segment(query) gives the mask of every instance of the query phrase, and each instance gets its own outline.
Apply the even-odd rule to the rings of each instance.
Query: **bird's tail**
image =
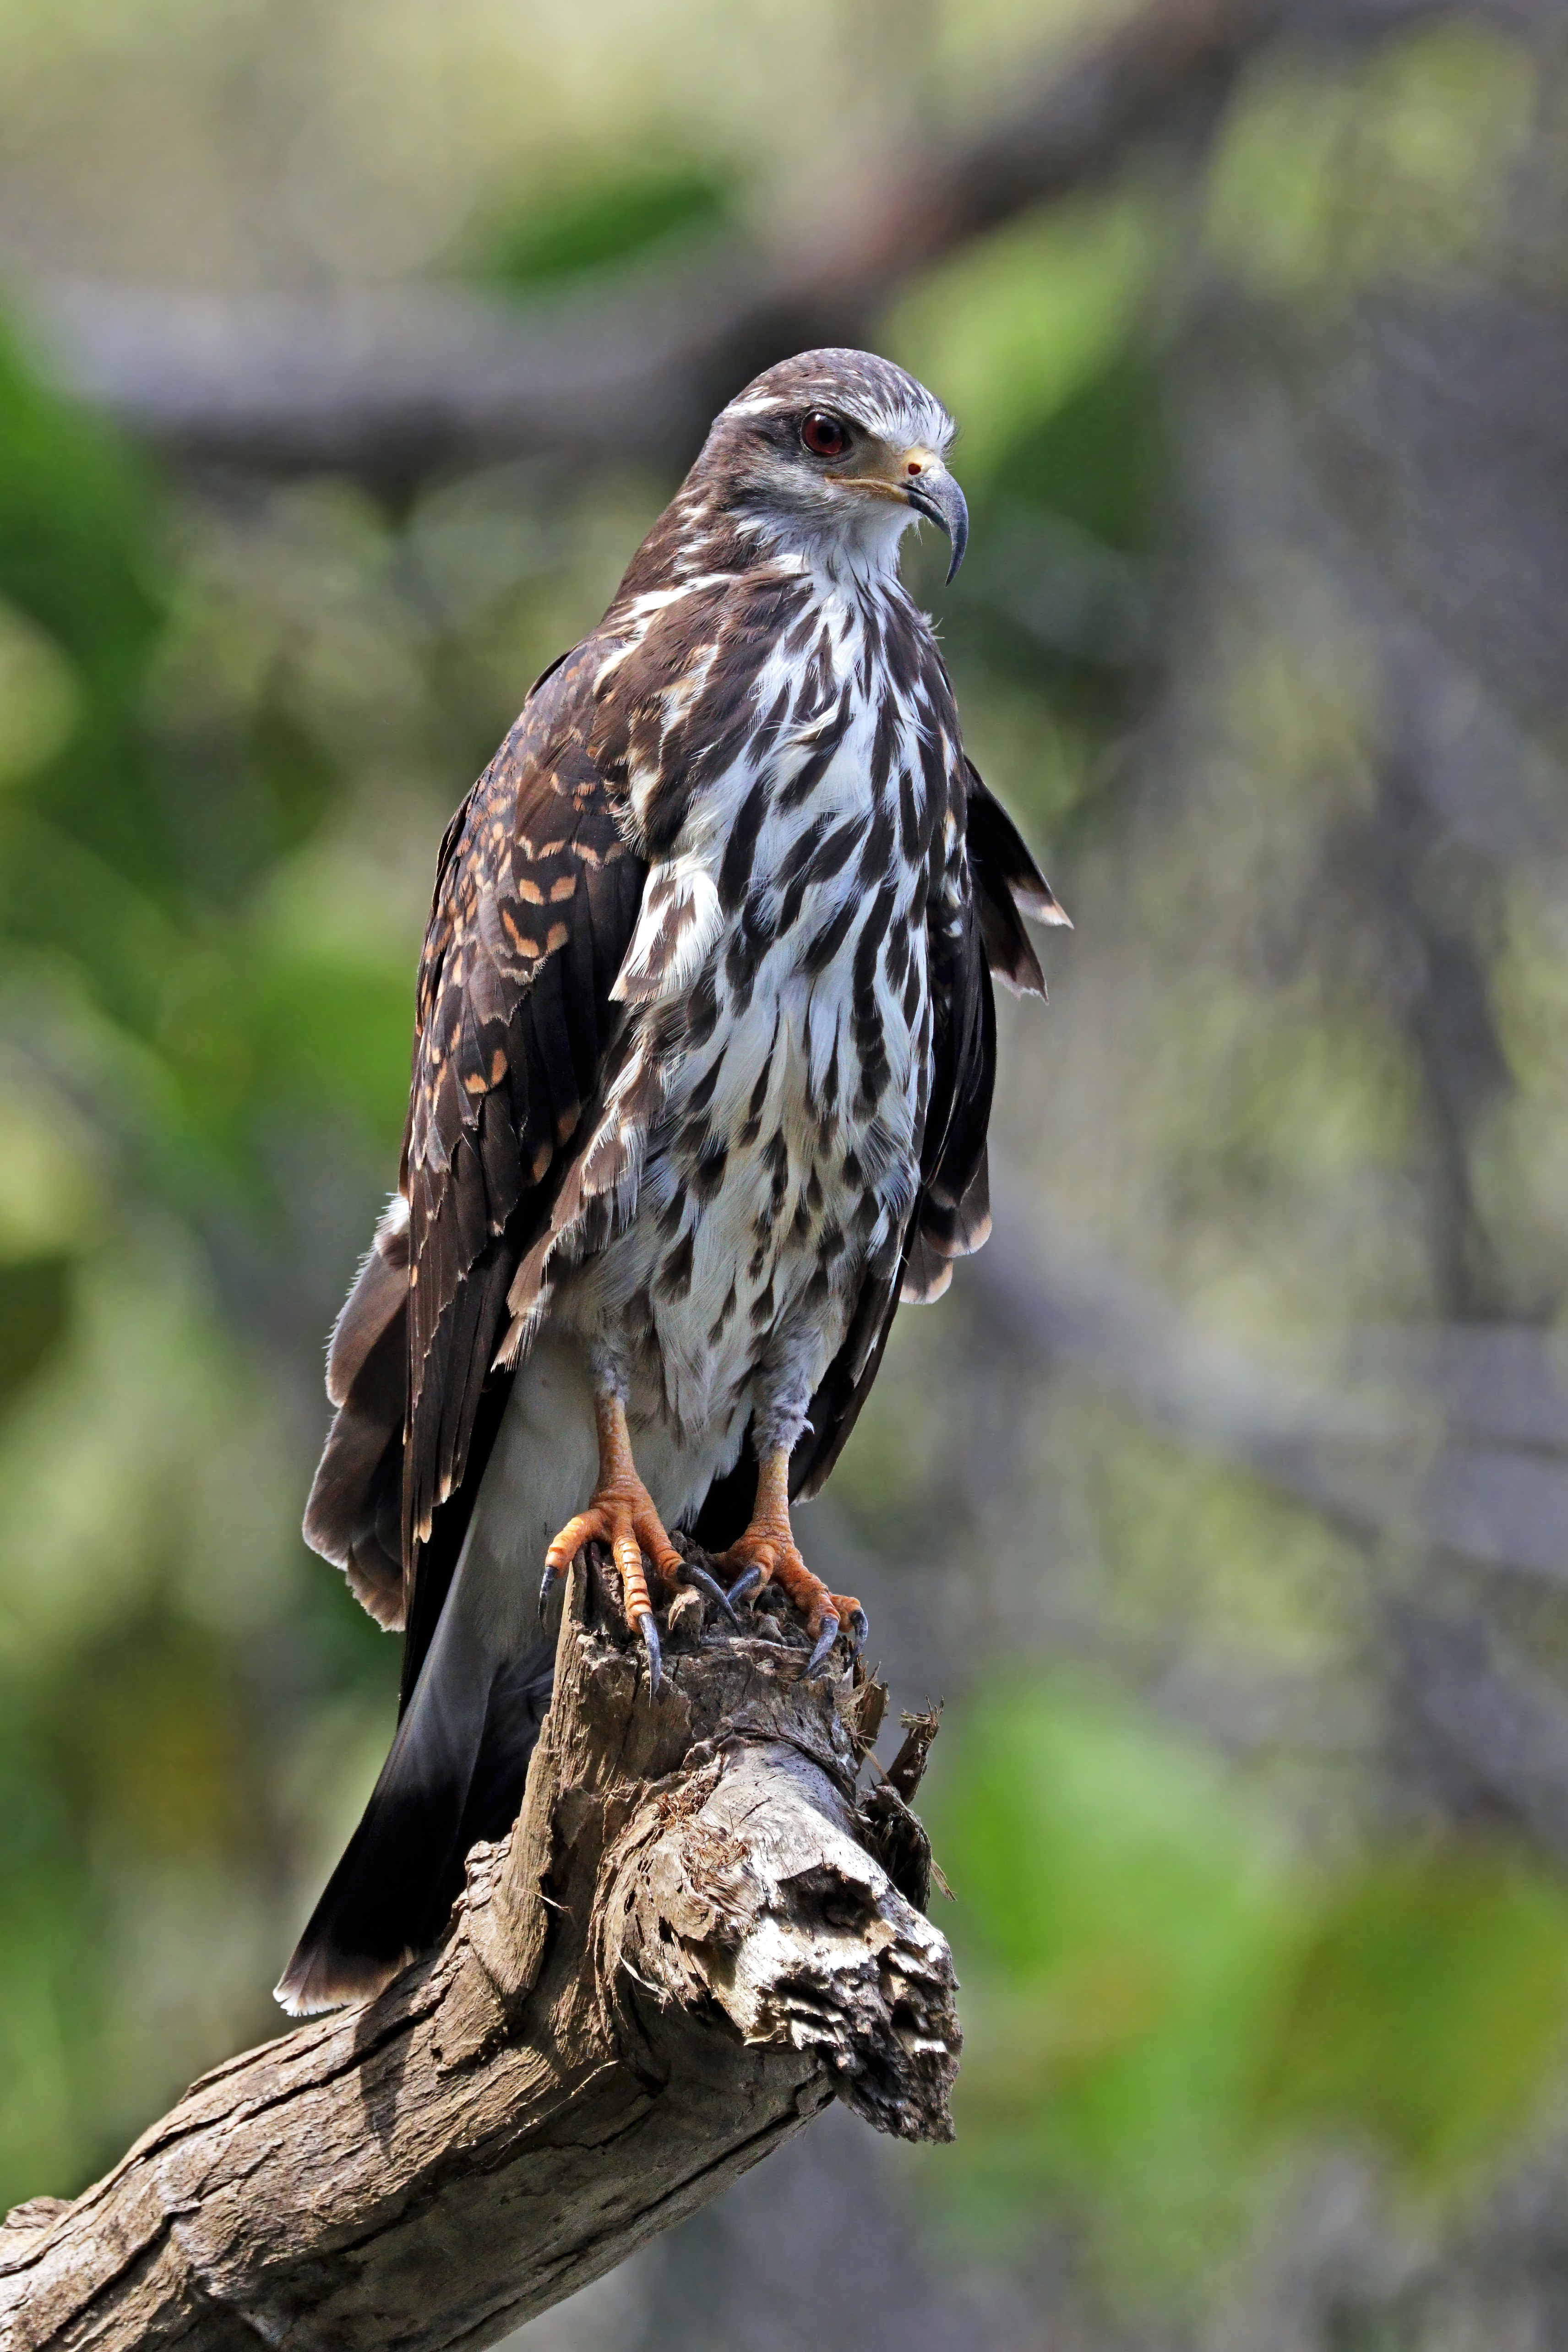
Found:
[[[474,1841],[502,1837],[518,1814],[526,1771],[551,1696],[554,1644],[549,1641],[500,1663],[488,1656],[458,1612],[448,1610],[363,1815],[313,1912],[275,1992],[290,2015],[307,2014],[372,1996],[437,1938],[464,1881],[464,1858]]]
[[[512,1389],[481,1474],[462,1547],[388,1757],[363,1814],[277,1988],[277,1998],[294,2015],[336,2006],[375,1994],[413,1958],[437,1941],[463,1884],[463,1859],[473,1841],[503,1837],[519,1811],[527,1766],[551,1696],[553,1643],[538,1642],[535,1594],[550,1538],[588,1499],[596,1468],[591,1385],[582,1348],[559,1335],[545,1334]]]

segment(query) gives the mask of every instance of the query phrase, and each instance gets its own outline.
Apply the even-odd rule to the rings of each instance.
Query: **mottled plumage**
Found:
[[[823,351],[771,369],[726,409],[595,631],[543,677],[444,840],[418,985],[413,1087],[399,1189],[333,1335],[327,1384],[337,1409],[305,1527],[383,1625],[405,1627],[401,1728],[374,1797],[279,1990],[300,2008],[372,1990],[439,1930],[470,1839],[505,1828],[549,1683],[532,1609],[551,1532],[580,1540],[574,1513],[636,1488],[644,1564],[673,1569],[663,1529],[683,1527],[779,1576],[831,1641],[841,1613],[793,1552],[782,1492],[814,1493],[837,1457],[874,1376],[899,1298],[931,1299],[987,1230],[985,1137],[994,1068],[991,977],[1044,992],[1022,918],[1065,919],[1015,829],[963,755],[951,684],[930,629],[897,578],[898,538],[917,512],[941,520],[962,554],[963,504],[942,463],[952,421],[911,378],[868,354]],[[638,1544],[618,1542],[635,1616]]]

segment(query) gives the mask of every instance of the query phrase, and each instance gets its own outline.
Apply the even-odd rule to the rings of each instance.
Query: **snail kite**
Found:
[[[327,1388],[337,1411],[310,1501],[305,1531],[380,1623],[405,1633],[400,1726],[374,1795],[278,1989],[297,2013],[373,1993],[440,1932],[470,1843],[509,1825],[550,1685],[538,1595],[591,1538],[609,1544],[657,1686],[656,1605],[691,1574],[668,1530],[690,1530],[719,1561],[731,1604],[774,1580],[816,1637],[813,1662],[866,1633],[858,1601],[826,1590],[795,1548],[789,1505],[822,1486],[874,1379],[898,1302],[933,1299],[988,1229],[985,1142],[994,1077],[993,975],[1025,993],[1044,989],[1022,919],[1066,920],[1031,856],[963,753],[952,686],[931,629],[897,574],[901,534],[920,517],[943,529],[956,572],[968,534],[964,498],[945,463],[952,420],[918,382],[877,356],[830,348],[771,367],[726,406],[595,630],[546,672],[444,838],[417,985],[412,1090],[399,1185],[331,1338]]]

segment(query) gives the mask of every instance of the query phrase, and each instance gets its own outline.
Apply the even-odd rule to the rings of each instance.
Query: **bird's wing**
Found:
[[[973,763],[966,759],[966,844],[969,870],[988,964],[992,973],[1014,993],[1047,995],[1043,974],[1022,917],[1047,927],[1072,928],[1068,919],[1010,817],[984,783]]]
[[[303,1531],[308,1544],[343,1570],[355,1597],[385,1630],[401,1630],[404,1621],[402,1549],[402,1447],[407,1382],[408,1213],[406,1202],[397,1194],[379,1223],[372,1245],[335,1324],[329,1347],[326,1387],[336,1412],[307,1506]]]
[[[618,801],[592,747],[595,677],[604,654],[591,640],[542,678],[503,746],[447,830],[418,977],[411,1098],[398,1193],[340,1319],[329,1359],[329,1392],[338,1409],[306,1515],[307,1539],[344,1568],[356,1592],[383,1624],[404,1626],[405,1700],[438,1615],[508,1382],[491,1376],[508,1325],[508,1294],[520,1264],[552,1222],[626,1018],[611,993],[636,926],[647,869],[622,833]]]
[[[990,1232],[986,1140],[996,1065],[993,973],[1015,992],[1045,994],[1045,981],[1021,918],[1063,926],[1068,920],[1009,817],[966,759],[959,789],[965,803],[961,853],[934,876],[928,905],[928,955],[932,1012],[931,1076],[922,1139],[920,1188],[903,1234],[866,1267],[849,1328],[811,1403],[809,1422],[791,1460],[791,1493],[805,1499],[819,1491],[841,1453],[876,1376],[900,1303],[930,1303],[947,1289],[953,1259],[981,1247]]]

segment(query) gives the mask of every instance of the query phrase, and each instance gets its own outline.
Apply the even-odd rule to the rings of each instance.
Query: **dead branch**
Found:
[[[714,2196],[837,2095],[878,2128],[913,2139],[944,2139],[959,2042],[949,1950],[920,1910],[930,1852],[908,1806],[862,1812],[854,1788],[886,1694],[845,1672],[804,1682],[804,1654],[788,1626],[706,1630],[699,1595],[676,1601],[663,1690],[654,1698],[641,1657],[612,1628],[579,1561],[559,1637],[556,1697],[531,1767],[521,1822],[505,1845],[476,1848],[448,1941],[373,2002],[308,2025],[208,2074],[99,2183],[72,2204],[34,2200],[0,2231],[0,2343],[10,2352],[181,2345],[186,2352],[254,2352],[257,2340],[299,2352],[483,2346],[575,2290]]]

